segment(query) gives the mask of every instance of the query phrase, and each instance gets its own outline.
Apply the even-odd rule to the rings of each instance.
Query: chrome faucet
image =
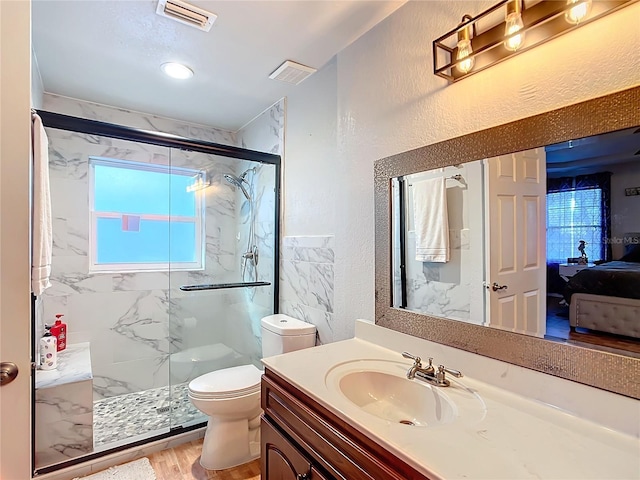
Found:
[[[409,369],[406,375],[408,379],[412,379],[417,378],[432,385],[443,387],[449,386],[450,382],[446,378],[446,373],[458,378],[464,377],[460,371],[447,368],[443,365],[439,365],[437,371],[434,368],[432,364],[432,358],[429,358],[429,365],[425,368],[422,367],[421,358],[413,355],[407,352],[402,352],[403,357],[414,360],[414,364]]]
[[[414,379],[417,373],[421,373],[429,375],[434,375],[435,370],[432,364],[432,359],[430,356],[428,359],[429,363],[426,368],[422,368],[422,361],[420,357],[411,354],[405,351],[406,352],[402,352],[402,356],[409,359],[413,360],[414,364],[408,370],[406,375],[408,379]]]

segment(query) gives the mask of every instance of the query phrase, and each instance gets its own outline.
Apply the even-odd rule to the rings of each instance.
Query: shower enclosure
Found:
[[[34,409],[34,472],[45,473],[138,443],[202,426],[207,419],[191,405],[187,395],[188,382],[199,375],[222,368],[251,363],[260,366],[261,350],[260,319],[277,311],[279,187],[280,156],[79,119],[40,111],[49,139],[51,197],[54,241],[51,286],[34,304],[34,357],[45,326],[61,313],[68,325],[68,349],[60,353],[58,367],[53,373],[38,370],[35,378]]]

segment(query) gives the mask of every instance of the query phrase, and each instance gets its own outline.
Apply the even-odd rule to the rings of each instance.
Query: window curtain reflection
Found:
[[[600,216],[600,224],[601,234],[597,245],[593,240],[587,248],[588,256],[591,261],[597,260],[608,261],[612,260],[612,252],[609,240],[611,232],[611,172],[602,172],[594,174],[582,175],[571,177],[547,178],[547,194],[563,192],[581,192],[589,190],[599,190]],[[577,257],[577,242],[571,251],[572,255],[566,255]],[[578,210],[580,205],[576,205]],[[567,229],[571,226],[566,225]]]

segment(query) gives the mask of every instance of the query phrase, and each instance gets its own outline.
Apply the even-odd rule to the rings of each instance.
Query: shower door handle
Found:
[[[180,290],[185,291],[212,290],[221,289],[238,288],[253,287],[266,286],[270,286],[271,282],[259,281],[257,282],[246,282],[230,283],[210,284],[188,285],[184,285],[180,287]]]

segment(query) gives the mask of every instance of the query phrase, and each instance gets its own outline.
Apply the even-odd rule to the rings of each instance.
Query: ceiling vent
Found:
[[[318,70],[292,61],[287,60],[268,76],[272,79],[294,84],[298,84],[300,83],[309,76]]]
[[[204,31],[209,31],[217,17],[217,15],[179,0],[159,0],[156,11],[159,15],[170,18],[184,24],[189,25]]]

